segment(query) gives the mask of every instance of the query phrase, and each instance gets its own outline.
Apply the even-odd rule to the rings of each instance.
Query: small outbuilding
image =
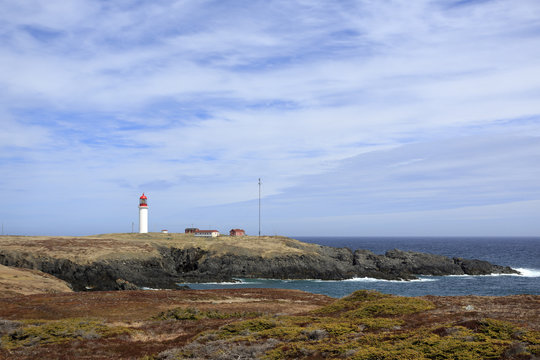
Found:
[[[167,234],[168,232],[168,230],[167,229],[163,229],[162,228],[161,233]]]
[[[245,236],[245,231],[242,229],[231,229],[230,232],[230,236]]]

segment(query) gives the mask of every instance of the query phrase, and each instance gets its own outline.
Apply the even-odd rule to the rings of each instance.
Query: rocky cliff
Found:
[[[369,277],[394,280],[406,280],[415,279],[417,275],[477,275],[507,273],[518,273],[511,268],[491,264],[485,261],[453,258],[430,254],[392,250],[381,256],[367,250],[352,251],[346,248],[336,248],[303,243],[295,240],[281,237],[232,239],[227,237],[211,240],[195,239],[187,236],[142,237],[137,234],[125,235],[117,239],[113,233],[107,237],[85,238],[53,238],[5,237],[0,240],[0,264],[39,270],[67,281],[76,291],[93,290],[133,289],[140,287],[161,288],[175,288],[181,282],[230,281],[235,278],[313,279],[336,280],[358,277]]]

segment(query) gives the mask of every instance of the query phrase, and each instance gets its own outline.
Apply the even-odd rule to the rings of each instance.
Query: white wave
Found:
[[[349,282],[394,282],[399,283],[420,282],[427,282],[436,281],[439,279],[433,278],[426,278],[426,277],[410,280],[389,280],[373,278],[364,277],[362,278],[354,278],[342,280],[342,281]]]
[[[241,281],[239,282],[211,282],[193,283],[184,283],[180,285],[189,285],[187,286],[194,285],[235,285],[244,284],[246,283]]]
[[[518,276],[529,277],[540,277],[540,270],[538,269],[517,268],[516,268],[514,269],[518,271],[519,271],[521,275]]]
[[[153,288],[149,287],[141,287],[141,290],[148,290],[157,291],[162,289]]]
[[[354,278],[339,280],[308,279],[256,279],[262,282],[246,282],[242,281],[243,284],[261,284],[266,282],[264,281],[269,281],[286,283],[303,282],[328,283],[353,282],[394,282],[398,283],[421,282],[425,282],[438,281],[438,279],[434,277],[421,277],[417,279],[411,280],[390,280],[374,278],[364,277],[362,278]]]
[[[501,274],[497,273],[481,275],[472,275],[468,274],[456,275],[445,275],[445,277],[455,277],[464,278],[485,277],[489,277],[508,276],[531,277],[540,277],[540,270],[538,269],[515,268],[513,268],[519,272],[519,274],[512,273],[508,274]]]
[[[256,284],[261,284],[264,282],[258,281],[247,281],[243,279],[234,279],[237,281],[219,282],[211,282],[191,283],[178,283],[178,285],[188,285],[186,286],[195,285],[235,285]],[[258,279],[256,280],[260,280],[262,279]]]

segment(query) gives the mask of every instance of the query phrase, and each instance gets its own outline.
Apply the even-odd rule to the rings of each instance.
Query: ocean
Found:
[[[352,250],[367,249],[379,254],[384,254],[387,250],[396,249],[407,251],[416,251],[455,257],[485,260],[495,264],[509,266],[521,272],[521,275],[453,276],[424,276],[412,281],[392,281],[367,278],[359,278],[339,281],[307,280],[240,279],[238,283],[220,283],[186,284],[195,289],[242,288],[272,288],[295,289],[322,294],[338,298],[360,289],[371,289],[386,293],[407,296],[438,295],[442,296],[461,295],[498,295],[531,294],[540,295],[540,237],[339,237],[322,237],[290,236],[304,242],[337,247],[346,247]]]

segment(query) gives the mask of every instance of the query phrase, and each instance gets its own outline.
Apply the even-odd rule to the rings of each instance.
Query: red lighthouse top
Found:
[[[139,206],[145,206],[146,208],[147,204],[147,198],[144,194],[144,192],[140,198]]]

